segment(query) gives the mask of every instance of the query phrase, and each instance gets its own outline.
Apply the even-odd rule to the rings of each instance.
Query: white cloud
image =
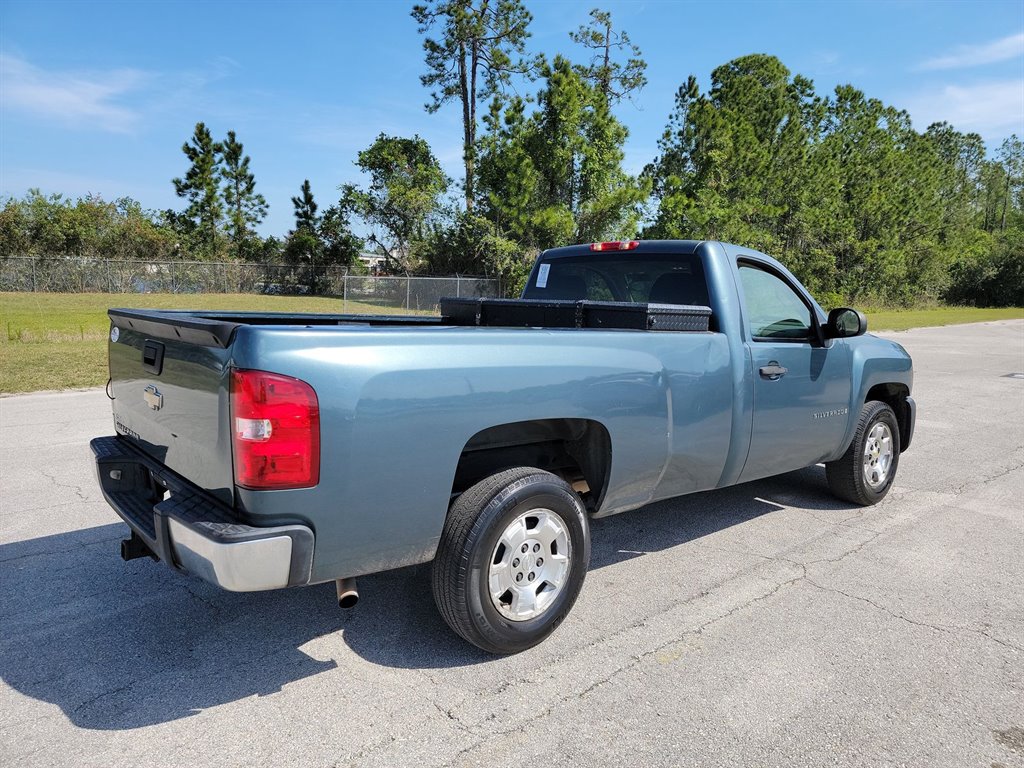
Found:
[[[918,130],[922,130],[933,122],[946,121],[959,131],[979,133],[985,139],[990,141],[1004,138],[1012,133],[1024,136],[1024,80],[991,81],[962,85],[948,85],[922,92],[903,101]]]
[[[0,106],[5,111],[21,111],[75,125],[86,126],[117,133],[131,133],[138,124],[140,117],[139,111],[118,102],[128,94],[141,89],[150,78],[147,74],[135,69],[118,69],[105,72],[53,72],[44,70],[19,57],[0,53]]]
[[[916,67],[920,70],[935,70],[958,69],[984,65],[1012,59],[1024,56],[1024,32],[981,44],[958,46],[948,54],[926,60]]]

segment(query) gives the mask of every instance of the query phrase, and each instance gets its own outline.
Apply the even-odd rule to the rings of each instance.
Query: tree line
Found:
[[[514,292],[540,250],[554,245],[631,237],[721,239],[748,245],[780,258],[826,305],[849,301],[904,305],[937,300],[984,305],[1024,305],[1024,143],[1012,135],[991,155],[980,136],[939,122],[918,133],[906,113],[847,85],[819,95],[810,79],[792,73],[774,56],[752,53],[713,69],[706,91],[692,74],[679,87],[655,156],[639,174],[622,167],[628,128],[620,118],[646,85],[643,54],[606,11],[594,9],[587,23],[568,35],[579,57],[529,52],[531,14],[521,0],[430,0],[410,12],[423,38],[427,113],[453,107],[461,112],[462,179],[449,179],[424,138],[381,135],[354,160],[367,183],[340,185],[329,207],[319,208],[307,178],[292,201],[296,224],[284,237],[261,237],[255,231],[268,212],[242,144],[233,130],[217,142],[202,121],[182,149],[189,168],[172,182],[186,208],[148,213],[132,200],[46,198],[36,192],[6,202],[0,213],[0,254],[59,253],[112,257],[233,259],[300,266],[357,265],[360,251],[377,252],[391,272],[501,275]]]

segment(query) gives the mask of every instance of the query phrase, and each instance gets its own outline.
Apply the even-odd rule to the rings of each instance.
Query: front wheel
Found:
[[[854,436],[848,449],[840,459],[826,464],[826,477],[831,491],[840,499],[864,506],[876,504],[884,498],[892,486],[898,466],[900,453],[900,438],[898,422],[891,406],[879,401],[869,401],[862,409]]]
[[[590,559],[590,540],[586,512],[577,494],[559,477],[539,469],[522,467],[503,471],[481,481],[461,495],[450,510],[433,565],[432,580],[435,600],[444,619],[457,633],[471,643],[491,653],[515,653],[534,646],[548,636],[565,618],[580,592]]]

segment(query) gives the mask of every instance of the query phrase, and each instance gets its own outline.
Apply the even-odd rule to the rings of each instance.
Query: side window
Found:
[[[739,274],[745,296],[747,316],[751,337],[765,339],[805,339],[809,337],[812,324],[810,310],[796,292],[782,279],[767,271],[751,264],[739,263]]]

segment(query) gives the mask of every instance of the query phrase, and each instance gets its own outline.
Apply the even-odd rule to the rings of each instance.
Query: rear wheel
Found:
[[[848,449],[840,459],[826,464],[826,477],[831,490],[839,498],[857,504],[866,506],[877,503],[885,497],[893,483],[899,463],[900,447],[899,427],[895,414],[888,404],[877,401],[869,401],[862,409],[854,436]]]
[[[549,472],[526,467],[507,470],[484,479],[462,494],[450,509],[433,567],[432,577],[435,600],[445,621],[467,641],[492,653],[515,653],[536,645],[549,635],[568,614],[582,587],[590,555],[589,529],[583,504],[567,483]]]

